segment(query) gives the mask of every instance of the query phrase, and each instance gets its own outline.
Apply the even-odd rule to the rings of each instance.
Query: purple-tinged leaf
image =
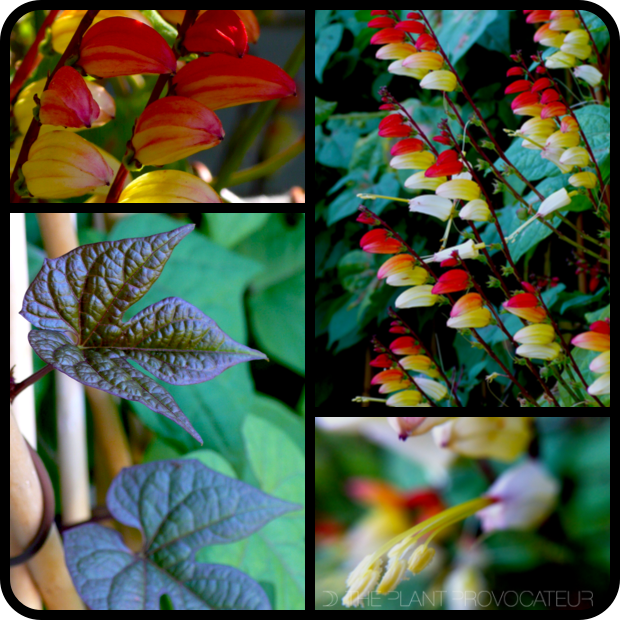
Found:
[[[256,359],[266,359],[265,355],[233,340],[196,307],[176,297],[169,297],[146,308],[124,324],[122,318],[126,310],[144,296],[161,273],[174,248],[195,226],[187,225],[172,231],[148,237],[105,242],[81,246],[56,259],[47,259],[27,291],[20,314],[41,331],[32,330],[29,335],[30,344],[44,361],[80,382],[132,401],[137,401],[176,422],[202,443],[201,439],[168,391],[126,361],[133,360],[158,378],[173,385],[187,385],[209,380],[235,364]]]
[[[197,563],[193,557],[201,546],[228,543],[245,538],[279,516],[302,507],[268,495],[249,485],[212,471],[196,460],[174,460],[155,462],[123,469],[113,482],[107,494],[108,508],[117,520],[142,531],[144,544],[139,553],[134,553],[125,546],[119,533],[96,524],[78,526],[64,533],[67,566],[81,598],[93,610],[159,610],[161,595],[168,594],[175,610],[271,610],[270,602],[261,587],[245,573],[229,566]]]

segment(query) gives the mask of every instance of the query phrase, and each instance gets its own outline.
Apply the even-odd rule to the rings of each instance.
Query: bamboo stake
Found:
[[[40,483],[26,444],[20,432],[11,407],[10,408],[10,520],[11,532],[18,547],[23,550],[28,546],[38,530],[43,512],[43,501]],[[28,561],[27,566],[41,594],[47,608],[51,610],[81,610],[85,608],[73,584],[65,564],[63,546],[57,529],[54,524],[45,543],[36,555]]]
[[[91,515],[88,466],[86,442],[84,395],[82,385],[62,373],[55,372],[57,400],[58,458],[62,504],[62,523],[68,525],[88,520]],[[38,213],[38,220],[45,249],[49,258],[56,258],[76,248],[78,244],[72,213]]]
[[[33,374],[33,361],[32,350],[28,342],[29,323],[18,314],[22,307],[23,298],[29,285],[27,258],[25,224],[25,213],[10,213],[10,287],[9,306],[10,328],[10,367],[16,366],[14,377],[17,382],[23,381]],[[34,390],[26,390],[14,404],[14,413],[27,440],[35,449],[37,444],[35,409],[34,402]]]

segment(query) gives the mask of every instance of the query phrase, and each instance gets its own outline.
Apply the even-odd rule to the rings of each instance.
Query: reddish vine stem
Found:
[[[40,370],[34,373],[29,377],[23,381],[15,384],[11,386],[10,395],[10,401],[12,402],[17,395],[22,391],[34,383],[53,370],[53,366],[49,364]]]
[[[106,203],[118,203],[119,199],[124,187],[125,181],[130,173],[121,159],[121,164],[106,198]],[[182,42],[189,27],[194,24],[199,14],[199,10],[186,10],[185,16],[182,24],[178,32],[178,41]],[[169,82],[171,75],[160,75],[145,107],[145,109],[152,103],[158,100],[164,88]],[[125,154],[126,157],[132,148],[130,138]],[[178,60],[178,52],[173,47],[173,51]]]
[[[47,90],[51,81],[59,69],[64,66],[67,60],[72,56],[78,54],[83,36],[88,29],[99,12],[99,10],[88,10],[81,21],[71,41],[54,69],[47,79],[43,92]],[[18,179],[20,171],[23,165],[27,160],[30,149],[38,137],[41,125],[40,122],[33,118],[23,143],[20,153],[10,180],[10,203],[23,202],[22,198],[16,192],[14,186]]]
[[[60,11],[58,10],[50,10],[37,34],[35,39],[25,56],[21,64],[17,69],[10,87],[10,104],[13,104],[24,83],[39,64],[42,57],[39,53],[39,46],[45,38],[47,30],[53,23]]]

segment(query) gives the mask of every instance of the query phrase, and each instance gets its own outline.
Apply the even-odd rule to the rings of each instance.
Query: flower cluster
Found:
[[[505,90],[506,95],[517,95],[510,105],[515,115],[531,117],[516,132],[506,132],[522,140],[521,146],[552,162],[564,176],[536,186],[519,172],[496,142],[474,100],[468,94],[423,11],[413,11],[402,21],[396,11],[374,10],[368,27],[378,29],[369,42],[381,46],[375,57],[391,61],[388,72],[416,79],[421,88],[440,91],[445,104],[464,132],[456,135],[446,120],[439,123],[437,135],[429,137],[408,109],[384,88],[380,90],[382,109],[389,113],[379,124],[379,137],[398,140],[391,148],[390,167],[411,172],[403,186],[417,195],[410,199],[359,193],[359,199],[384,199],[407,203],[409,211],[427,215],[447,224],[440,249],[430,256],[420,256],[404,238],[368,208],[360,204],[357,221],[373,228],[361,238],[360,247],[368,253],[390,255],[376,274],[390,286],[406,287],[393,304],[401,309],[450,305],[446,325],[485,349],[521,394],[523,406],[543,406],[521,383],[517,376],[476,331],[493,325],[510,342],[518,358],[515,363],[527,366],[541,386],[544,400],[554,406],[561,406],[546,378],[554,376],[576,402],[588,401],[593,406],[603,406],[597,395],[609,394],[609,348],[592,364],[602,379],[589,388],[558,326],[545,303],[542,288],[528,283],[520,274],[510,248],[527,227],[535,223],[606,263],[610,263],[583,243],[590,242],[604,249],[604,242],[580,231],[580,244],[566,237],[553,222],[569,222],[559,211],[573,206],[575,197],[585,201],[608,230],[609,193],[596,191],[605,186],[602,172],[578,111],[566,100],[550,69],[573,68],[575,77],[591,88],[601,84],[603,74],[592,65],[580,64],[591,58],[596,48],[591,33],[578,10],[525,11],[529,23],[543,23],[534,37],[540,44],[559,49],[544,60],[535,55],[533,70],[519,53],[511,56],[516,64],[507,74],[515,79]],[[450,381],[411,326],[390,310],[390,332],[401,335],[387,347],[374,338],[376,356],[371,365],[382,369],[371,382],[380,386],[380,394],[392,394],[386,401],[358,396],[356,402],[376,400],[390,406],[439,406],[433,403],[449,396],[455,406],[462,406]],[[506,236],[496,213],[492,193],[479,171],[494,174],[497,185],[509,191],[528,217],[535,203],[541,203],[532,218]],[[489,288],[478,283],[470,268],[471,261],[486,262],[493,271],[492,287],[500,290],[505,300],[499,307],[522,320],[522,328],[509,331],[496,305],[489,299]],[[473,110],[476,125],[485,130],[487,142],[481,146],[448,93],[461,92]],[[471,227],[471,232],[461,232],[464,242],[450,245],[448,240],[457,218]],[[482,226],[495,229],[498,242],[490,245],[481,238]],[[508,180],[511,174],[532,191],[528,200]],[[497,250],[501,251],[509,264],[501,268],[495,265]],[[494,162],[484,148],[490,146],[500,157]],[[530,360],[541,360],[547,365],[543,372]],[[589,340],[576,338],[572,344],[581,346]],[[509,276],[516,277],[520,287],[516,289]],[[434,263],[447,270],[437,273]],[[426,375],[413,377],[409,370]]]
[[[132,10],[84,11],[66,10],[51,23],[51,46],[62,56],[48,80],[41,80],[24,89],[13,107],[17,130],[11,158],[11,189],[24,197],[47,199],[73,198],[93,193],[108,197],[109,202],[222,202],[219,196],[205,181],[177,170],[165,175],[149,172],[132,183],[129,171],[172,164],[200,151],[217,147],[225,137],[225,130],[215,111],[223,108],[296,96],[295,81],[277,65],[248,54],[250,42],[257,42],[260,27],[252,10],[237,10],[173,11],[161,11],[162,16],[178,26],[178,37],[166,39],[162,34],[177,33],[157,15],[158,27],[143,12]],[[114,100],[105,89],[91,80],[159,75],[147,106],[137,119],[122,163],[75,133],[113,121],[115,116]]]

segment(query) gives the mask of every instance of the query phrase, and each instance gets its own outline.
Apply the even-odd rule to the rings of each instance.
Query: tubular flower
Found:
[[[544,308],[540,307],[536,296],[530,293],[521,293],[514,296],[502,304],[505,309],[509,312],[532,323],[540,323],[548,316]]]
[[[483,222],[492,220],[492,215],[487,203],[481,199],[476,199],[467,203],[459,212],[459,217],[464,220]]]
[[[571,147],[566,150],[560,159],[560,163],[564,165],[572,166],[585,167],[589,165],[591,161],[588,151],[582,147]]]
[[[427,404],[422,404],[422,394],[418,391],[414,389],[409,389],[407,390],[401,391],[389,397],[386,402],[386,406],[395,407],[410,407],[431,406]]]
[[[480,186],[474,181],[467,179],[454,179],[440,185],[436,192],[438,196],[451,199],[459,199],[469,201],[479,199],[481,192]]]
[[[569,178],[569,183],[574,187],[582,187],[591,189],[596,187],[598,183],[598,180],[595,174],[591,172],[581,172],[573,175]]]
[[[413,337],[409,336],[403,336],[394,340],[390,345],[390,350],[394,353],[398,355],[407,355],[409,354],[414,355],[418,354],[422,347],[416,341]]]
[[[412,175],[405,181],[404,186],[409,189],[416,190],[421,190],[426,189],[434,192],[441,184],[447,181],[447,177],[430,178],[426,177],[424,171]]]
[[[81,75],[74,68],[65,66],[60,69],[54,76],[47,91],[43,92],[41,99],[40,121],[44,124],[67,127],[85,127],[90,128],[92,124],[99,116],[100,110],[85,82]]]
[[[524,223],[507,237],[507,241],[515,239],[522,231],[538,218],[543,218],[557,210],[571,203],[571,197],[577,194],[576,190],[569,194],[564,187],[552,194],[543,201],[536,214]],[[570,172],[569,168],[566,172]]]
[[[184,172],[173,170],[161,170],[147,173],[134,181],[125,188],[118,202],[125,203],[221,203],[222,201],[218,194],[206,183],[197,177]]]
[[[412,212],[424,213],[438,218],[443,221],[447,221],[449,217],[453,214],[453,202],[447,198],[443,198],[437,195],[425,194],[414,198],[409,203],[409,210]]]
[[[427,170],[435,161],[435,157],[430,151],[423,151],[421,152],[413,152],[393,157],[390,162],[390,166],[395,169],[415,169]]]
[[[401,363],[402,367],[408,370],[419,372],[435,378],[439,377],[440,375],[434,362],[427,355],[409,355],[402,358]]]
[[[28,85],[19,95],[14,107],[14,114],[20,133],[24,136],[27,132],[33,117],[33,111],[36,107],[34,100],[34,95],[37,95],[43,102],[43,97],[46,78],[44,78]],[[114,100],[105,88],[93,82],[86,81],[81,75],[80,78],[94,99],[100,110],[97,118],[91,121],[91,127],[99,127],[104,125],[115,117],[116,110]],[[54,125],[44,126],[41,127],[41,133],[43,133],[54,130]],[[79,130],[85,128],[85,124],[71,129]],[[62,95],[66,98],[66,93]],[[64,69],[58,70],[58,73]]]
[[[450,313],[451,318],[447,322],[447,326],[455,329],[474,328],[481,328],[490,324],[492,316],[489,310],[483,306],[483,301],[481,296],[477,293],[468,293],[459,299],[455,304]]]
[[[260,36],[260,26],[257,18],[253,10],[233,10],[243,22],[247,32],[248,38],[251,43],[257,43]],[[186,11],[184,10],[159,10],[158,12],[169,22],[174,25],[180,25],[183,23]],[[205,10],[201,10],[199,16],[199,17],[208,12]]]
[[[490,458],[505,462],[512,462],[525,453],[532,439],[531,418],[525,417],[459,417],[433,429],[433,435],[438,445],[443,448],[452,450],[458,454],[474,458]]]
[[[388,422],[393,429],[397,432],[400,440],[405,441],[408,437],[420,435],[427,433],[433,428],[455,418],[451,417],[388,417]]]
[[[417,286],[425,283],[429,277],[427,271],[423,268],[416,265],[416,259],[412,256],[408,254],[399,254],[387,260],[378,271],[377,278],[382,279],[387,278],[386,283],[391,286],[408,286],[412,285]]]
[[[360,245],[363,250],[370,253],[387,254],[395,254],[400,252],[404,249],[402,243],[398,240],[392,237],[390,233],[384,229],[374,229],[365,234],[360,241]]]
[[[160,99],[150,104],[138,119],[132,141],[136,158],[142,165],[153,166],[160,166],[178,161],[200,151],[216,147],[224,138],[225,132],[219,119],[212,111],[197,101],[184,97],[171,96]]]
[[[415,69],[421,69],[423,73],[422,77],[430,71],[440,70],[444,62],[443,58],[440,54],[433,52],[419,52],[409,56],[403,60],[403,67]]]
[[[602,75],[600,71],[596,68],[592,66],[587,65],[583,65],[574,68],[573,72],[576,78],[582,79],[591,86],[594,87],[600,83],[602,79]]]
[[[60,54],[64,53],[83,18],[86,14],[86,10],[64,10],[60,16],[55,20],[51,27],[52,35],[52,44],[55,51]],[[125,17],[132,20],[136,20],[146,25],[151,26],[151,22],[138,10],[100,10],[92,23],[91,28],[95,25],[106,19],[113,17]]]
[[[434,178],[439,177],[444,177],[456,175],[461,173],[463,169],[463,163],[458,158],[456,151],[452,150],[448,150],[443,152],[438,156],[436,164],[425,171],[425,176]]]
[[[74,133],[63,130],[56,130],[39,136],[31,148],[28,161],[22,166],[29,192],[36,198],[62,199],[82,196],[92,192],[97,188],[110,185],[114,177],[114,172],[94,145]]]
[[[524,357],[536,359],[550,360],[554,359],[560,354],[561,348],[559,344],[553,341],[555,338],[555,332],[551,325],[539,323],[527,326],[519,330],[514,336],[514,340],[522,344],[516,350],[517,355]]]
[[[439,70],[437,71],[433,71],[427,75],[421,80],[420,85],[422,88],[432,90],[438,90],[446,92],[451,92],[455,90],[456,86],[456,75],[450,71],[446,70]]]
[[[596,321],[591,326],[590,331],[577,335],[572,339],[571,344],[583,349],[602,352],[590,364],[589,368],[593,372],[601,375],[588,389],[588,393],[595,395],[610,394],[610,324],[605,321]]]
[[[435,305],[439,298],[437,295],[432,294],[432,285],[421,285],[410,288],[403,292],[396,300],[394,305],[398,308],[426,307]]]
[[[497,499],[495,503],[479,511],[478,515],[482,522],[482,528],[486,532],[509,529],[526,530],[538,527],[553,511],[558,500],[560,485],[537,461],[529,460],[524,463],[509,469],[497,479],[485,495]]]
[[[246,104],[296,96],[296,86],[294,80],[278,66],[266,60],[248,54],[241,58],[235,58],[229,55],[216,53],[190,62],[178,72],[173,81],[176,94],[194,99],[212,110],[216,110]]]
[[[187,32],[183,44],[189,52],[218,52],[242,58],[249,48],[247,32],[243,23],[237,14],[230,10],[209,10],[200,16]]]
[[[434,254],[431,260],[426,262],[442,262],[452,257],[452,253],[456,251],[461,259],[476,258],[479,254],[479,248],[485,246],[476,246],[471,239],[464,243],[441,251]]]
[[[349,589],[342,602],[345,607],[358,607],[368,595],[378,587],[377,591],[382,594],[387,594],[395,589],[404,578],[407,569],[414,574],[421,572],[433,559],[434,549],[428,546],[433,538],[452,525],[467,518],[480,510],[497,502],[495,498],[481,497],[446,510],[400,534],[380,548],[377,552],[365,557],[351,573],[346,582]]]
[[[80,57],[77,64],[83,68],[90,76],[106,78],[139,74],[167,74],[176,72],[176,57],[164,38],[154,29],[142,22],[124,17],[112,17],[96,24],[89,29],[84,36],[80,48]]]
[[[380,120],[378,135],[385,138],[399,137],[408,138],[413,130],[411,128],[407,123],[406,119],[400,114],[391,114]]]
[[[378,391],[382,394],[390,393],[411,387],[411,382],[407,375],[399,368],[395,368],[393,369],[385,370],[375,375],[371,381],[371,385],[381,385]]]
[[[443,294],[453,292],[458,292],[466,289],[470,287],[469,275],[464,270],[456,269],[452,269],[442,275],[432,289],[433,294]]]

